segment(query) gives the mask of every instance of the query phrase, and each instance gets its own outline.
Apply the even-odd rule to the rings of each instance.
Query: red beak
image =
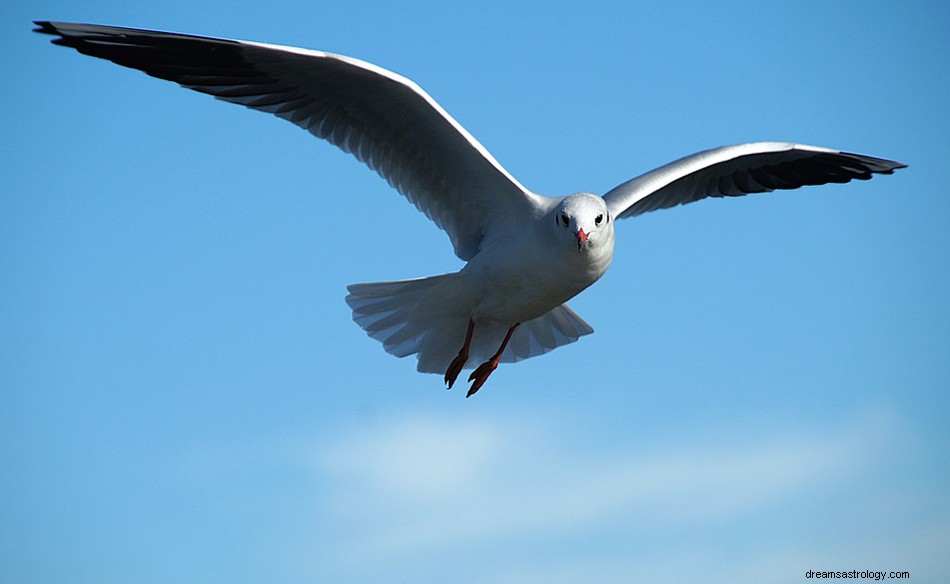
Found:
[[[588,241],[588,235],[582,228],[578,230],[576,235],[578,242],[578,247],[579,249]]]

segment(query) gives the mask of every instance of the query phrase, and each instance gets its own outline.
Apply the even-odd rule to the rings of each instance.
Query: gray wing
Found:
[[[866,180],[876,173],[888,174],[907,165],[888,160],[806,145],[774,142],[760,142],[715,148],[685,157],[619,185],[604,195],[610,213],[616,217],[630,217],[658,209],[664,209],[710,197],[739,196],[781,189],[793,189],[808,185],[849,182],[853,179]]]
[[[377,172],[448,234],[458,256],[465,261],[475,254],[494,217],[533,210],[539,198],[520,185],[478,142],[417,85],[406,78],[366,62],[322,52],[275,45],[106,26],[38,21],[35,31],[59,37],[51,42],[177,83],[186,88],[281,117],[348,152]]]

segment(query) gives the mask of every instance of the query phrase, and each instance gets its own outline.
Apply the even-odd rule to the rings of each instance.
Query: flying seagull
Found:
[[[593,332],[592,328],[564,303],[604,275],[612,260],[615,221],[712,197],[734,196],[869,178],[874,174],[888,174],[906,165],[885,159],[795,143],[763,142],[720,147],[690,155],[628,181],[601,196],[583,191],[566,197],[547,197],[528,190],[504,169],[487,150],[420,87],[405,77],[364,61],[320,51],[268,44],[108,26],[37,21],[35,31],[57,37],[51,41],[227,101],[276,115],[339,147],[370,167],[447,233],[456,255],[466,263],[459,272],[411,280],[349,285],[346,299],[356,323],[395,357],[418,356],[418,371],[442,374],[449,389],[463,370],[479,364],[470,375],[468,397],[478,391],[501,362],[512,362],[542,354]]]

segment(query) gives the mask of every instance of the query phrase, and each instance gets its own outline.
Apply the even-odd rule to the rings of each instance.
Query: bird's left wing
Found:
[[[894,170],[907,166],[901,163],[869,156],[792,143],[759,142],[717,148],[701,152],[678,160],[619,185],[604,195],[610,213],[616,217],[631,217],[650,211],[667,208],[700,200],[709,197],[739,196],[781,189],[794,189],[802,186],[832,183],[846,183],[853,179],[866,180],[876,173],[891,174]]]
[[[328,141],[366,163],[447,233],[458,256],[466,261],[476,253],[493,220],[518,212],[531,213],[539,199],[516,181],[487,150],[413,81],[369,63],[329,53],[267,44],[107,26],[37,21],[37,32],[58,36],[53,43],[126,66],[223,100],[277,115]]]

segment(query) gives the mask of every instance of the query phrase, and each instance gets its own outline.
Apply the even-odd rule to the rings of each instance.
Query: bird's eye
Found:
[[[568,217],[565,213],[562,213],[558,216],[560,217],[560,221],[564,226],[568,226],[570,223],[570,221]]]
[[[600,226],[604,219],[604,214],[600,214],[596,216],[595,221],[595,225],[596,225]]]

